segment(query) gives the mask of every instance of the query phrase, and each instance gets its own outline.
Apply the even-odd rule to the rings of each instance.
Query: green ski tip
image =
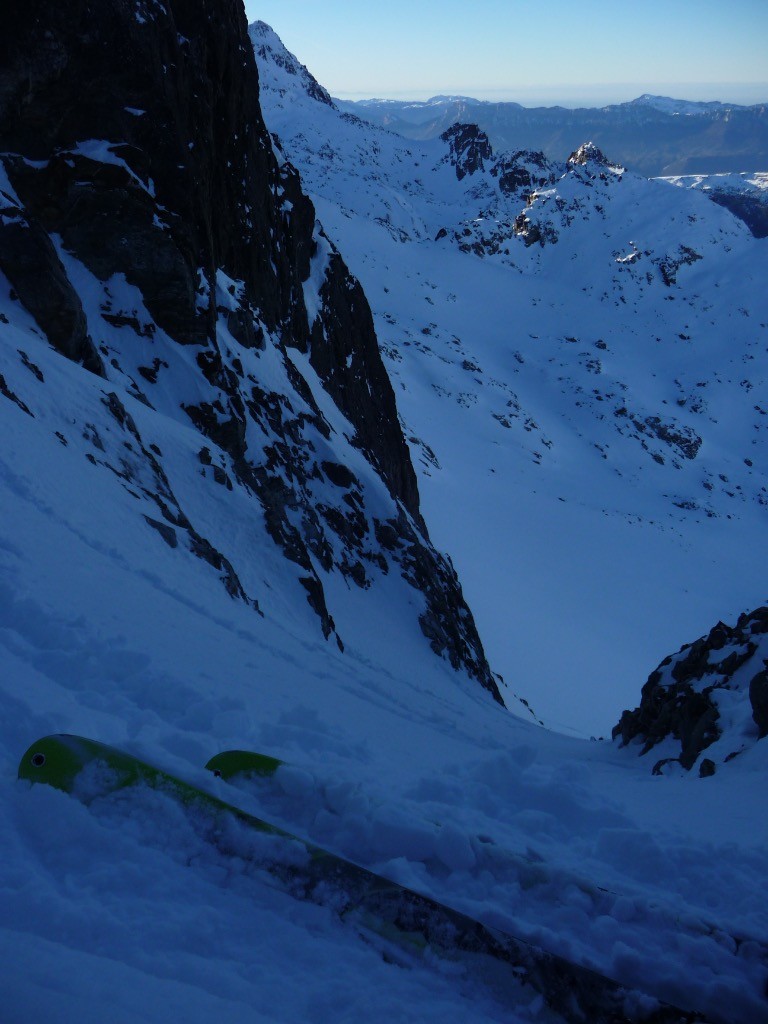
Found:
[[[291,837],[281,829],[250,815],[195,786],[114,747],[83,737],[65,734],[45,736],[30,746],[21,759],[17,776],[33,783],[43,783],[73,795],[86,804],[95,798],[136,785],[144,785],[170,793],[184,805],[199,804],[214,813],[228,813],[262,832]],[[78,785],[78,777],[90,766],[96,769],[92,777]]]
[[[43,783],[72,794],[78,774],[87,766],[97,760],[106,764],[120,777],[114,789],[144,781],[155,785],[161,773],[156,769],[112,747],[82,737],[65,734],[58,734],[44,737],[32,744],[20,760],[18,777],[34,783]]]
[[[211,758],[205,766],[205,768],[224,780],[228,780],[238,775],[265,777],[272,777],[279,767],[285,763],[281,760],[262,754],[250,751],[238,750],[229,750],[220,753]]]

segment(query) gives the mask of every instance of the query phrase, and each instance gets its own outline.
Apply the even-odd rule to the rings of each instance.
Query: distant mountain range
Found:
[[[471,122],[481,127],[496,150],[540,150],[553,159],[563,160],[588,138],[630,170],[650,177],[675,175],[754,171],[768,168],[768,104],[745,106],[715,102],[699,103],[646,94],[629,102],[597,108],[568,109],[560,106],[527,108],[513,102],[487,102],[461,96],[437,96],[425,102],[388,100],[336,101],[338,108],[409,138],[423,140],[437,137],[453,124]]]

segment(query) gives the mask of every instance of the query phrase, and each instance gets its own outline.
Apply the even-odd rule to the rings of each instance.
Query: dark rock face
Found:
[[[361,590],[370,587],[374,572],[396,570],[425,596],[420,626],[434,649],[501,700],[450,562],[432,548],[420,514],[417,484],[364,294],[315,220],[314,207],[264,125],[259,104],[259,80],[241,2],[232,0],[74,0],[68,5],[10,0],[0,36],[0,269],[54,348],[144,403],[194,425],[201,435],[198,472],[217,486],[246,493],[298,578],[325,634],[340,643],[323,584],[323,573],[338,572]],[[146,503],[146,528],[175,548],[187,550],[211,567],[233,598],[250,603],[235,565],[200,532],[175,497],[159,453],[146,443],[114,390],[108,408],[116,424],[114,449],[86,423],[81,429],[95,447],[89,459],[115,473],[132,495]],[[351,426],[349,441],[338,439],[323,413],[302,360],[307,359],[322,388]],[[374,471],[365,485],[330,452],[350,443],[363,453]],[[171,406],[164,383],[176,379],[183,398]],[[129,445],[136,460],[127,468],[119,452]],[[261,358],[269,363],[268,385],[259,374]],[[376,518],[368,511],[369,494],[375,493]]]
[[[701,260],[702,256],[690,247],[683,245],[679,245],[677,254],[668,256],[660,261],[658,265],[663,280],[666,286],[670,287],[677,283],[677,273],[681,266],[691,265]]]
[[[69,281],[49,236],[35,221],[31,221],[17,203],[9,200],[0,193],[0,268],[11,284],[20,300],[33,316],[54,347],[72,360],[82,363],[95,372],[100,371],[100,362],[87,333],[86,319],[79,297]]]
[[[714,776],[716,772],[716,765],[711,759],[705,758],[700,762],[699,775],[700,778],[705,778]]]
[[[658,416],[640,416],[630,411],[623,404],[613,412],[617,420],[617,427],[621,433],[637,438],[647,451],[651,451],[648,441],[655,438],[671,449],[671,454],[691,460],[696,458],[704,440],[690,428],[672,419],[663,420]],[[653,452],[653,457],[658,461],[664,462],[664,457],[657,452]]]
[[[408,511],[421,523],[417,482],[397,417],[394,392],[381,360],[370,307],[358,281],[351,276],[335,248],[331,252],[328,270],[319,296],[322,304],[311,330],[309,344],[310,361],[336,403],[356,427],[357,443],[379,470],[394,496],[400,499]]]
[[[641,757],[666,738],[678,741],[680,746],[678,761],[687,771],[693,767],[703,751],[723,738],[735,744],[743,743],[743,737],[724,737],[719,700],[725,691],[749,704],[749,710],[761,737],[768,735],[768,670],[764,668],[755,674],[757,666],[766,663],[760,652],[767,653],[768,607],[761,607],[749,614],[742,614],[733,628],[720,622],[707,635],[684,647],[676,655],[667,657],[649,677],[643,688],[639,708],[625,711],[613,732],[613,739],[621,738],[622,747],[637,739],[642,742]],[[700,777],[715,774],[715,761],[708,758],[700,762]],[[666,758],[654,766],[654,773],[660,774],[664,764],[676,759]],[[725,752],[724,762],[733,758],[743,747]]]
[[[492,169],[491,173],[498,177],[500,191],[506,195],[513,195],[517,193],[533,192],[538,188],[542,188],[554,183],[557,179],[557,170],[542,152],[534,152],[522,150],[514,153],[500,160]]]
[[[726,208],[739,218],[747,225],[754,237],[759,238],[768,238],[768,199],[763,199],[761,195],[741,194],[725,190],[714,189],[708,193],[713,202]]]
[[[749,695],[754,720],[758,728],[761,739],[768,735],[768,666],[756,674],[750,682]]]
[[[48,232],[56,232],[99,278],[108,270],[122,272],[139,287],[156,322],[180,340],[202,342],[211,333],[214,311],[198,303],[199,271],[208,282],[218,266],[245,282],[268,326],[273,327],[289,316],[296,303],[302,267],[301,238],[281,223],[284,215],[263,185],[275,176],[275,161],[258,106],[258,82],[240,6],[230,0],[218,4],[180,1],[167,5],[117,0],[112,4],[77,0],[68,5],[12,3],[0,48],[0,133],[3,149],[46,164],[40,167],[5,162],[15,188],[28,210]],[[153,220],[158,208],[165,211],[162,227]],[[276,235],[286,256],[276,253]]]
[[[493,151],[487,135],[474,124],[454,124],[439,137],[449,145],[449,162],[454,166],[458,180],[484,169],[486,161],[490,161],[493,157]]]

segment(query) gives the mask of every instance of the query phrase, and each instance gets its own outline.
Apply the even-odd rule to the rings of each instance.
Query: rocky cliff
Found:
[[[37,330],[61,353],[105,379],[104,402],[118,427],[115,444],[94,430],[92,460],[115,472],[142,506],[147,525],[211,564],[234,596],[249,600],[234,563],[176,496],[161,454],[143,442],[129,406],[140,402],[199,432],[199,473],[253,501],[254,513],[290,563],[326,635],[340,641],[327,589],[332,577],[365,591],[392,569],[422,595],[415,602],[422,631],[436,651],[501,699],[451,563],[431,546],[420,511],[417,485],[363,291],[322,229],[294,171],[266,130],[259,106],[259,82],[242,6],[237,0],[75,0],[67,5],[11,2],[0,45],[0,268],[19,318],[31,313]],[[135,460],[128,469],[119,446],[131,446]],[[80,429],[89,437],[86,412]]]

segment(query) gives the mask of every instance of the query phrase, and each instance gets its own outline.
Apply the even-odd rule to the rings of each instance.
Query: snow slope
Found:
[[[743,172],[736,174],[680,175],[664,179],[680,187],[700,190],[715,202],[729,209],[743,220],[750,228],[755,237],[762,238],[768,237],[768,172]]]
[[[276,571],[263,618],[230,597],[203,561],[185,559],[147,528],[118,478],[87,459],[93,443],[72,425],[83,414],[104,439],[114,430],[100,380],[53,352],[6,298],[3,330],[0,479],[2,498],[2,692],[0,797],[4,855],[0,869],[0,948],[5,971],[4,1016],[14,1024],[36,1012],[63,1021],[154,1021],[184,1014],[189,1021],[421,1020],[437,1008],[445,1020],[548,1020],[532,993],[510,1008],[466,975],[425,963],[406,970],[386,963],[325,908],[301,903],[265,885],[257,865],[209,849],[176,805],[155,792],[128,793],[86,809],[64,794],[14,781],[17,757],[36,736],[62,730],[99,737],[212,789],[199,766],[227,746],[260,749],[289,760],[272,795],[238,794],[241,804],[478,917],[680,1004],[699,1006],[716,1021],[755,1021],[762,1011],[768,915],[758,893],[765,873],[764,746],[754,746],[724,775],[707,780],[657,778],[612,745],[559,737],[510,715],[430,653],[416,633],[397,633],[404,670],[382,662],[378,634],[388,607],[380,592],[344,654],[322,640],[306,616],[288,614],[297,604],[289,583]],[[122,403],[181,476],[192,431],[117,389]],[[257,566],[258,540],[239,506],[202,490],[199,508],[212,525],[225,511],[233,547],[247,546]]]
[[[264,116],[299,169],[327,229],[366,288],[412,450],[428,520],[438,544],[451,552],[493,664],[550,727],[585,735],[606,733],[636,697],[650,667],[682,642],[765,601],[763,542],[766,520],[766,409],[762,401],[768,357],[768,298],[764,288],[768,249],[735,218],[700,195],[625,172],[586,146],[567,164],[553,164],[537,154],[494,155],[482,134],[420,143],[405,140],[311,99],[297,77],[281,77],[271,54],[285,51],[272,30],[258,23],[250,28],[260,69]]]
[[[98,283],[61,250],[88,319],[110,314],[99,327],[110,377],[102,379],[54,350],[0,275],[0,836],[0,946],[2,1019],[13,1024],[39,1017],[71,1024],[235,1021],[280,1024],[440,1020],[555,1023],[536,992],[514,986],[502,994],[480,983],[471,969],[429,958],[396,965],[325,906],[299,901],[270,883],[244,836],[240,856],[224,855],[203,840],[191,816],[161,793],[130,789],[86,807],[62,793],[16,780],[17,759],[39,735],[72,731],[114,744],[225,797],[232,793],[201,770],[210,755],[232,746],[260,750],[288,760],[270,791],[240,791],[237,802],[473,915],[686,1008],[697,1007],[715,1024],[752,1024],[764,1017],[768,959],[768,911],[760,897],[766,872],[765,744],[753,743],[731,767],[711,779],[653,777],[630,750],[552,733],[501,708],[469,677],[433,655],[416,622],[420,596],[395,573],[380,573],[364,591],[333,570],[323,576],[345,650],[324,639],[292,565],[277,548],[233,473],[225,451],[211,440],[201,460],[200,433],[179,404],[213,397],[193,368],[199,348],[173,346],[159,329],[141,334],[150,322],[139,295],[118,277]],[[345,435],[346,425],[306,363],[265,335],[263,350],[239,346],[226,327],[231,283],[220,278],[220,352],[240,360],[267,394],[292,395],[302,451],[339,455],[358,472],[368,507],[389,506],[380,481]],[[298,396],[308,389],[328,420],[327,452]],[[173,529],[158,517],[153,492],[188,518]],[[310,477],[318,505],[333,501],[332,481]],[[194,558],[194,532],[227,559]],[[447,248],[451,267],[493,266]],[[252,448],[273,439],[249,420]],[[429,394],[429,361],[412,363]],[[401,245],[403,271],[421,284]],[[3,202],[16,202],[9,182],[2,178]],[[460,381],[476,373],[452,363]]]

